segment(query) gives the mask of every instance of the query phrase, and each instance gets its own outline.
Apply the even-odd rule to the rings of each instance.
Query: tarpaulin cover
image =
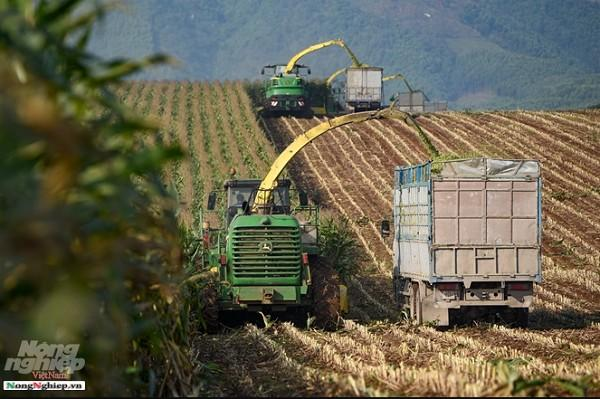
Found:
[[[518,177],[537,178],[540,174],[539,162],[535,160],[513,160],[501,159],[479,158],[450,161],[443,161],[441,170],[438,175],[445,178],[460,177]]]

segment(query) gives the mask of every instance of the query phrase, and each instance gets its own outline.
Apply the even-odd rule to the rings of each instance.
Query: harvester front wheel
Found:
[[[201,301],[201,305],[200,305],[202,321],[206,332],[209,333],[214,333],[218,331],[219,327],[219,315],[217,291],[213,283],[208,283],[202,290]]]
[[[332,268],[320,262],[320,263],[311,268],[313,295],[313,311],[315,318],[315,325],[320,328],[331,331],[336,329],[340,311],[340,294],[339,289],[340,279],[338,273]]]

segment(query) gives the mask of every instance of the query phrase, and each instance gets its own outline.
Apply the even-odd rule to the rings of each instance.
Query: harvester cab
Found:
[[[272,77],[283,77],[284,75],[299,76],[303,76],[310,75],[311,71],[310,67],[304,65],[296,64],[289,73],[286,73],[286,64],[276,64],[272,65],[266,65],[262,68],[261,73],[263,75],[265,74],[265,70],[272,70]]]
[[[252,209],[251,205],[256,197],[256,194],[262,180],[252,179],[239,180],[229,180],[224,183],[224,187],[227,201],[225,226],[228,226],[234,217],[239,214],[250,215]],[[291,209],[290,206],[290,188],[291,184],[290,180],[285,179],[281,179],[271,195],[272,201],[268,214],[289,214]]]
[[[291,187],[291,181],[287,179],[279,179],[276,187],[272,189],[268,205],[261,208],[260,214],[269,215],[292,215],[298,219],[301,232],[301,241],[309,254],[314,255],[318,254],[318,232],[319,206],[309,205],[306,192]],[[224,220],[224,228],[228,227],[237,215],[251,215],[254,202],[259,191],[261,180],[255,179],[237,179],[224,182],[224,189],[226,204]],[[217,191],[212,191],[209,196],[207,210],[215,210]],[[298,204],[293,207],[290,192],[298,191]]]

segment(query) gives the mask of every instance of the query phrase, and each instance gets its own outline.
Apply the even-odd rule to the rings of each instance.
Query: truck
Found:
[[[541,283],[541,241],[542,229],[541,200],[542,182],[539,162],[535,160],[473,158],[458,160],[432,162],[395,168],[393,196],[393,287],[395,302],[418,323],[429,322],[444,326],[491,318],[521,327],[526,327],[535,284]],[[380,232],[385,236],[390,234],[390,222],[383,219]]]
[[[346,69],[346,103],[348,108],[353,112],[379,109],[383,103],[383,68],[377,67],[362,67],[350,67]]]

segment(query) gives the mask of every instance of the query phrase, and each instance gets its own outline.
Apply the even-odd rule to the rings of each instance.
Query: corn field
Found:
[[[192,355],[210,376],[201,389],[216,395],[273,396],[296,394],[306,396],[339,395],[366,396],[394,395],[475,396],[600,394],[600,146],[600,111],[448,112],[421,115],[416,119],[437,150],[444,155],[475,155],[508,158],[528,158],[541,160],[543,181],[543,283],[536,287],[529,329],[514,329],[485,323],[441,332],[430,326],[415,326],[393,305],[391,281],[391,241],[380,236],[378,222],[392,214],[393,167],[427,161],[429,152],[415,132],[399,121],[377,120],[339,128],[305,148],[287,169],[290,177],[324,207],[351,220],[351,229],[368,258],[349,285],[350,313],[337,333],[299,329],[288,323],[267,323],[266,327],[250,325],[215,335],[198,334],[193,338]],[[178,197],[180,221],[193,231],[198,231],[208,192],[220,188],[235,167],[237,178],[261,178],[279,152],[298,135],[326,119],[319,117],[304,119],[292,117],[260,118],[254,112],[252,103],[241,82],[155,82],[133,81],[118,88],[120,100],[162,125],[159,141],[182,146],[187,156],[163,170],[163,181]]]
[[[181,162],[174,163],[164,171],[163,181],[177,196],[180,207],[180,219],[187,228],[199,230],[200,226],[201,212],[205,205],[208,194],[213,190],[222,189],[223,182],[229,178],[233,167],[236,172],[235,177],[259,177],[265,174],[276,154],[274,149],[260,128],[249,99],[241,82],[205,83],[193,82],[155,82],[135,81],[118,88],[118,94],[124,103],[130,106],[144,116],[158,122],[162,128],[159,135],[163,143],[179,145],[187,155]]]

